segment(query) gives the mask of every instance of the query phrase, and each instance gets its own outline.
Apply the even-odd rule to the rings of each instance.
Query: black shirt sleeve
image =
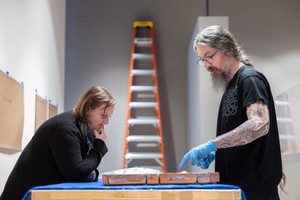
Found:
[[[243,104],[243,108],[245,109],[250,105],[254,103],[259,100],[263,101],[264,104],[268,105],[269,103],[267,89],[264,80],[258,76],[249,76],[244,79],[243,80],[241,86],[242,86]]]

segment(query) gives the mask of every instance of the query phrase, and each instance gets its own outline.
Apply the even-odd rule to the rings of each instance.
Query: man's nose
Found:
[[[211,63],[209,63],[205,61],[203,63],[204,68],[205,68],[208,72],[211,66]]]

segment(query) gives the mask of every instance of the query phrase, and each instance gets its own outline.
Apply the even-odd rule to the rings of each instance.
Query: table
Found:
[[[101,178],[97,182],[77,183],[65,183],[35,187],[28,191],[23,198],[23,200],[60,200],[64,199],[81,200],[132,200],[141,200],[139,199],[148,200],[152,199],[155,200],[199,200],[203,199],[218,200],[246,200],[243,192],[239,187],[230,185],[218,184],[199,184],[177,185],[135,185],[113,186],[104,186]]]

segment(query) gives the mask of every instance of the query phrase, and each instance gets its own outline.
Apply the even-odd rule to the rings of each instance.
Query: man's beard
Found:
[[[223,72],[220,74],[213,74],[212,72],[211,76],[212,86],[213,90],[217,93],[222,92],[224,92],[229,81],[229,72]]]

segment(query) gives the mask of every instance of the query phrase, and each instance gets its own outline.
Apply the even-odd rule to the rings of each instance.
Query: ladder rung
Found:
[[[132,70],[132,75],[149,75],[154,76],[154,70],[147,70],[139,69],[141,70],[136,69],[134,70]]]
[[[295,137],[291,135],[279,135],[280,139],[293,140],[295,139]]]
[[[289,102],[285,101],[276,100],[275,103],[276,105],[281,106],[288,106],[289,104]]]
[[[155,153],[141,152],[137,152],[135,153],[126,153],[125,155],[125,159],[128,160],[127,164],[128,164],[133,160],[140,159],[138,160],[150,159],[154,159],[160,166],[164,166],[164,162],[163,164],[160,159],[164,158],[162,157],[164,156],[160,153]]]
[[[136,45],[136,46],[143,47],[148,47],[152,45],[152,39],[150,38],[146,38],[138,37],[140,38],[135,38],[135,41],[134,41]]]
[[[145,59],[149,60],[153,59],[153,55],[152,54],[140,53],[134,53],[133,56],[134,59],[138,59],[147,60]]]
[[[128,121],[129,125],[142,124],[149,124],[158,125],[159,121],[157,118],[142,118],[140,119],[129,119]]]
[[[163,157],[161,153],[154,153],[142,152],[138,152],[136,153],[127,153],[125,156],[126,159],[159,159]]]
[[[151,107],[156,108],[158,104],[159,103],[153,102],[130,102],[129,104],[130,108],[147,108]]]
[[[278,117],[277,120],[279,122],[287,122],[291,123],[292,121],[292,119],[290,118],[282,118]]]
[[[151,148],[158,147],[158,143],[138,143],[137,142],[136,147],[141,148]]]
[[[155,94],[143,94],[139,93],[141,94],[137,94],[137,97],[140,98],[155,98]]]
[[[161,138],[159,136],[155,135],[133,135],[129,136],[126,138],[127,142],[161,142]]]
[[[156,92],[156,90],[155,86],[132,86],[130,87],[131,91],[151,91]]]

